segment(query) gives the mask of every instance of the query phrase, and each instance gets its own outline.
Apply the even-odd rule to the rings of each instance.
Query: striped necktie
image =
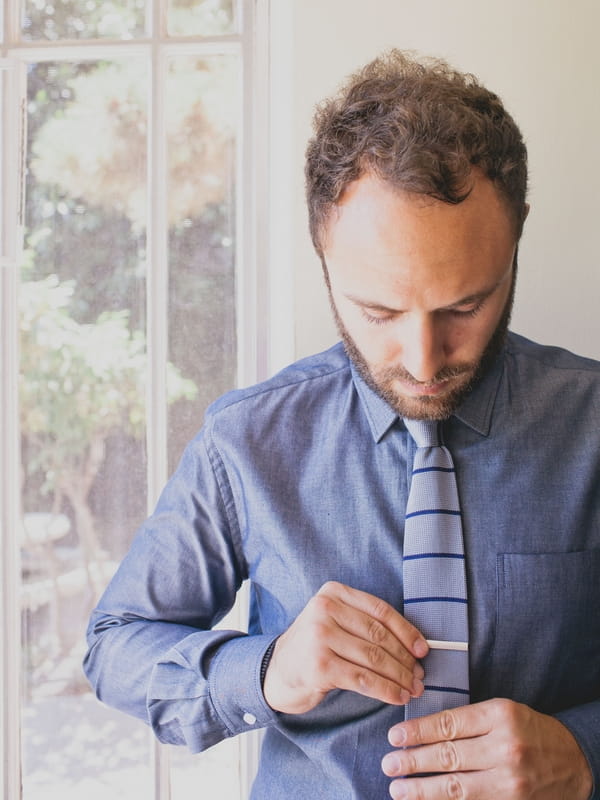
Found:
[[[440,442],[438,422],[405,420],[405,425],[417,445],[406,512],[403,562],[404,614],[427,638],[436,642],[423,662],[425,690],[420,698],[412,699],[406,708],[406,718],[413,718],[469,703],[467,593],[461,515],[454,466],[450,453]],[[462,649],[444,649],[449,646]]]

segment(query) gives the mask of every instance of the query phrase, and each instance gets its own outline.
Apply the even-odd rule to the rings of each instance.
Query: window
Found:
[[[252,137],[260,118],[265,42],[255,42],[268,8],[263,0],[5,0],[0,61],[2,224],[1,340],[2,536],[2,781],[5,797],[38,800],[56,795],[64,800],[145,797],[185,799],[192,785],[197,796],[245,798],[258,744],[251,736],[225,742],[200,757],[156,745],[144,725],[96,702],[80,670],[88,614],[180,456],[182,448],[201,425],[204,408],[226,389],[264,377],[264,309],[257,309],[261,241],[254,225],[265,190],[258,182],[266,156],[265,137]],[[243,629],[245,612],[236,608],[234,624]]]

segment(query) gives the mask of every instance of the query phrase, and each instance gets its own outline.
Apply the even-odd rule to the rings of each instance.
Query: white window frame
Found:
[[[0,136],[0,174],[3,195],[0,204],[0,378],[3,389],[0,399],[0,580],[0,634],[3,643],[0,661],[0,751],[0,783],[4,797],[14,800],[21,797],[20,698],[20,674],[19,531],[21,526],[18,391],[18,321],[17,310],[18,274],[22,244],[22,205],[25,90],[24,74],[26,63],[65,58],[88,60],[138,53],[148,60],[155,88],[164,79],[166,59],[175,53],[211,54],[229,48],[241,54],[243,105],[242,134],[238,139],[238,168],[242,190],[238,192],[236,261],[238,368],[238,386],[261,380],[292,353],[293,335],[289,267],[278,262],[271,273],[270,265],[281,256],[281,240],[270,235],[270,186],[269,108],[272,97],[269,49],[271,37],[271,0],[236,0],[242,26],[239,34],[223,37],[165,37],[164,0],[155,2],[150,35],[134,41],[22,42],[19,36],[19,0],[3,0],[0,69],[2,80],[2,132]],[[168,260],[165,219],[166,157],[160,91],[153,90],[150,99],[150,139],[148,173],[150,202],[148,225],[147,335],[149,366],[148,397],[148,508],[152,509],[167,478],[167,409],[164,365],[167,359],[167,296]],[[164,747],[153,744],[154,800],[170,800],[169,761]],[[240,773],[247,792],[256,769],[260,744],[259,735],[247,734],[241,738]],[[278,303],[269,289],[270,274],[277,275]],[[269,321],[275,310],[282,335],[275,335]],[[247,620],[247,600],[242,596],[239,619]]]

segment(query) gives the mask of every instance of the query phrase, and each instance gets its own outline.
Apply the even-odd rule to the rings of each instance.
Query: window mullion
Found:
[[[0,748],[2,753],[1,782],[4,797],[17,798],[21,796],[20,777],[20,592],[20,542],[21,538],[19,418],[18,407],[18,267],[22,241],[22,159],[14,156],[22,153],[24,132],[23,118],[24,94],[21,65],[15,61],[4,60],[0,62],[1,90],[1,113],[2,119],[0,176],[3,189],[1,229],[0,306],[0,380],[3,388],[0,403],[0,468],[2,476],[0,492],[0,545],[2,549],[0,599],[0,633],[3,643],[0,664],[0,699],[2,722],[0,730]]]
[[[3,0],[4,45],[9,46],[16,43],[20,40],[20,11],[21,5],[20,0]]]
[[[148,478],[148,497],[149,511],[153,509],[167,476],[167,429],[166,366],[168,350],[168,240],[167,227],[167,156],[164,99],[166,68],[159,45],[154,43],[151,49],[151,82],[149,94],[148,191],[147,262],[147,329],[149,378],[148,382],[147,431],[149,471]]]
[[[269,86],[270,52],[269,48],[270,0],[239,0],[238,7],[242,22],[241,53],[242,76],[241,127],[240,145],[238,149],[238,173],[241,177],[241,190],[238,194],[237,207],[239,238],[237,252],[236,278],[237,290],[238,380],[242,386],[268,377],[268,363],[269,311],[268,294],[269,236],[268,232],[269,184]],[[248,796],[259,762],[262,733],[258,731],[245,734],[239,742],[240,762],[240,777],[242,797]],[[238,596],[238,612],[241,626],[248,620],[249,602],[249,591],[246,585]]]
[[[241,5],[243,31],[240,64],[242,75],[239,114],[241,134],[238,138],[238,172],[241,177],[241,190],[237,192],[237,215],[236,288],[236,305],[238,353],[238,384],[242,386],[258,380],[260,352],[259,343],[261,337],[257,329],[259,319],[257,270],[259,261],[257,230],[261,204],[258,194],[258,180],[262,173],[263,163],[262,155],[257,146],[256,129],[260,112],[256,105],[257,98],[253,91],[253,74],[258,56],[254,46],[254,7],[256,0],[242,0]]]
[[[147,293],[147,338],[148,356],[147,408],[148,488],[148,511],[151,512],[166,481],[168,469],[167,442],[167,390],[166,383],[168,351],[168,277],[167,174],[166,119],[164,105],[166,74],[166,66],[162,50],[156,37],[157,24],[150,52],[149,128],[148,159]],[[170,800],[168,752],[152,737],[154,800]]]

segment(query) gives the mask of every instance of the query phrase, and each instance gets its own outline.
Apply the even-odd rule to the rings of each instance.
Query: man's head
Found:
[[[310,227],[315,247],[320,254],[336,320],[347,350],[366,380],[403,416],[440,419],[450,416],[501,347],[510,317],[516,266],[516,250],[526,214],[526,153],[520,132],[496,96],[477,84],[474,78],[455,72],[441,62],[416,63],[395,50],[355,75],[337,97],[321,106],[315,118],[315,136],[308,146],[306,172]]]
[[[479,84],[473,76],[455,71],[443,61],[430,59],[417,61],[401,51],[393,50],[352,75],[336,96],[320,105],[314,119],[314,135],[307,148],[305,171],[310,230],[317,253],[322,254],[322,238],[331,214],[348,185],[366,173],[372,173],[396,188],[432,197],[450,203],[460,203],[468,193],[471,168],[476,167],[493,182],[506,204],[515,226],[515,239],[519,240],[526,215],[527,155],[520,131],[498,97]]]

